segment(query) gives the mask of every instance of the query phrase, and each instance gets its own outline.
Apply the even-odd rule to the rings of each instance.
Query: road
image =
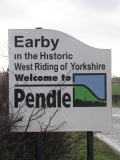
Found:
[[[112,131],[110,132],[104,132],[103,134],[99,134],[98,137],[99,137],[106,142],[111,146],[116,149],[116,150],[120,152],[120,107],[113,107],[112,110],[113,127]]]

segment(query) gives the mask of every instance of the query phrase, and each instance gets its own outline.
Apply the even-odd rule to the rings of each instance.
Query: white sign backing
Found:
[[[111,129],[112,124],[111,103],[111,50],[107,49],[99,49],[91,47],[66,34],[58,31],[42,29],[25,29],[15,30],[9,29],[9,68],[10,72],[9,77],[9,100],[11,104],[10,109],[12,108],[15,113],[19,113],[24,119],[19,123],[21,126],[20,131],[25,131],[27,126],[27,131],[38,131],[48,129],[46,130],[63,131],[102,131]]]

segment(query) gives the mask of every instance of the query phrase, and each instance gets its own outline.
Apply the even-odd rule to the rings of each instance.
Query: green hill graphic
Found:
[[[81,86],[83,85],[79,86],[74,86],[73,89],[73,104],[74,108],[76,105],[77,107],[82,106],[106,106],[106,100],[103,100],[96,96],[90,89],[85,86]]]

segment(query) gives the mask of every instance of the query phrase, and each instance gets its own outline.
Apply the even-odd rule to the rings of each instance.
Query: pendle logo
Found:
[[[38,93],[34,94],[30,93],[25,94],[25,91],[21,89],[16,89],[14,90],[14,94],[15,98],[14,103],[15,108],[18,108],[20,102],[25,101],[25,104],[30,108],[37,107],[35,108],[43,107],[54,108],[63,106],[67,108],[72,107],[105,107],[107,106],[106,89],[106,74],[73,74],[73,84],[63,84],[60,86],[71,87],[72,87],[72,93],[62,93],[62,90],[51,90],[46,96],[45,93]],[[49,87],[51,87],[51,85],[46,85]],[[43,85],[39,86],[42,87],[43,87]],[[70,103],[74,102],[73,103],[73,104]],[[73,101],[72,99],[73,96]]]
[[[106,74],[74,74],[73,79],[73,83],[75,86],[73,88],[73,107],[105,107],[107,106],[106,91]]]

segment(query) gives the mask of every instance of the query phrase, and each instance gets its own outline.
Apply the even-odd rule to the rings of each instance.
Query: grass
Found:
[[[119,83],[114,83],[112,86],[112,95],[120,95],[120,87]],[[115,101],[114,102],[114,98],[112,104],[114,106],[120,106],[120,101],[119,100]]]
[[[120,107],[120,101],[116,101],[118,102],[112,102],[112,106],[115,107]]]
[[[120,95],[120,85],[117,83],[116,83],[112,85],[112,94],[115,95]]]
[[[105,143],[97,138],[95,136],[94,138],[94,160],[120,160],[120,155],[117,153]],[[87,142],[86,133],[84,132],[76,132],[75,134],[75,131],[72,135],[72,139],[76,140],[81,134],[81,133],[84,134],[84,138],[83,138],[79,141],[73,144],[72,143],[72,147],[76,152],[76,154],[72,156],[72,159],[75,160],[86,160],[87,158]]]
[[[120,155],[117,154],[119,153],[117,153],[105,143],[97,138],[93,138],[95,139],[94,142],[94,160],[120,160]]]

